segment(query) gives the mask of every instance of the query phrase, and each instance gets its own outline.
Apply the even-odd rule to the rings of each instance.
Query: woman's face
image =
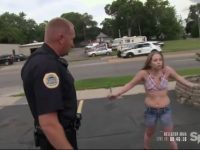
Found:
[[[151,64],[150,64],[152,69],[153,69],[157,70],[162,69],[163,64],[163,60],[160,54],[154,54],[152,57]]]

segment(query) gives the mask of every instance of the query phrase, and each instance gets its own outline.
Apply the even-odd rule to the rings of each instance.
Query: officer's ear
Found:
[[[57,33],[57,36],[58,40],[62,39],[63,37],[62,33]]]
[[[59,43],[63,43],[64,39],[65,41],[65,36],[61,33],[59,33],[57,39],[58,37],[57,41],[58,39]]]
[[[53,41],[60,41],[61,38],[62,40],[62,35],[59,33],[57,32],[52,35],[53,39]]]

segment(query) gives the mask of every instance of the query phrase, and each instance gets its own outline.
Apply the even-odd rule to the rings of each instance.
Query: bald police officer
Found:
[[[45,32],[44,43],[41,48],[37,49],[29,58],[23,67],[21,73],[25,94],[32,114],[35,122],[35,141],[37,146],[40,146],[41,149],[77,149],[76,131],[75,126],[76,121],[77,101],[75,89],[74,84],[74,80],[72,76],[68,70],[68,66],[67,62],[60,57],[68,54],[70,48],[74,46],[73,40],[75,37],[75,33],[73,24],[69,21],[65,19],[61,18],[54,18],[46,25]]]

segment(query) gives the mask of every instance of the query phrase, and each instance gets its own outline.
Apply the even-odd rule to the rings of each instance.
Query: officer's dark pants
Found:
[[[72,146],[74,150],[77,150],[78,149],[77,144],[76,131],[73,129],[68,129],[70,130],[65,130],[65,133],[68,140]],[[54,147],[50,144],[45,136],[41,136],[39,140],[40,149],[43,150],[52,150],[56,148],[52,148]]]

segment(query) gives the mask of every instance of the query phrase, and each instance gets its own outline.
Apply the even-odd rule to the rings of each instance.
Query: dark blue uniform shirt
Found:
[[[22,77],[25,94],[30,108],[33,116],[36,122],[38,122],[38,116],[44,114],[54,112],[58,112],[58,117],[62,125],[65,127],[65,123],[67,120],[71,120],[76,117],[77,103],[76,93],[74,85],[74,80],[71,74],[68,70],[68,65],[66,61],[64,62],[62,58],[59,57],[47,44],[43,44],[43,46],[35,51],[30,57],[25,64],[22,69],[21,75]]]

